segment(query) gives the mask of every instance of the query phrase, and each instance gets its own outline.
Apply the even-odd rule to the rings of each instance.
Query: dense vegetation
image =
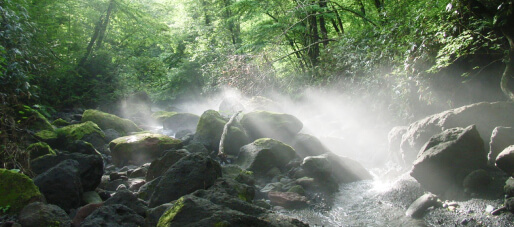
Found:
[[[272,1],[239,0],[0,0],[1,25],[0,30],[0,136],[4,158],[7,151],[15,154],[28,116],[19,117],[29,105],[44,114],[69,107],[94,107],[111,104],[129,94],[142,91],[147,92],[154,102],[166,103],[211,94],[226,86],[237,88],[249,95],[263,95],[270,91],[281,92],[297,98],[307,86],[338,89],[360,97],[382,97],[369,104],[394,112],[399,119],[413,119],[427,113],[428,108],[438,110],[484,100],[514,99],[508,81],[514,72],[514,4],[512,0],[405,0],[397,1],[375,0],[281,0]]]

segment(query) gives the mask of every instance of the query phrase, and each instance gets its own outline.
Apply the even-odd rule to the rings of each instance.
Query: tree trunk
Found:
[[[508,84],[509,80],[513,78],[514,76],[514,31],[512,31],[512,28],[506,28],[502,29],[505,36],[508,40],[509,44],[509,52],[507,58],[506,66],[503,74],[501,78],[501,82],[500,84],[502,92],[512,101],[514,101],[514,94],[509,88]]]
[[[328,33],[327,31],[325,19],[323,14],[320,15],[319,23],[321,35],[324,41],[323,42],[324,47],[327,47],[328,43]],[[327,6],[327,2],[323,0],[321,1],[319,1],[319,5],[322,10],[322,13],[325,13],[326,11]]]

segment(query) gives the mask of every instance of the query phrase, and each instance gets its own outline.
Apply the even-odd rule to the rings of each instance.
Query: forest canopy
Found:
[[[225,87],[236,88],[248,95],[264,95],[268,92],[279,92],[296,97],[307,87],[335,88],[359,96],[378,96],[386,98],[386,105],[402,119],[415,118],[429,106],[441,109],[484,100],[514,99],[508,79],[514,74],[513,63],[513,1],[415,0],[390,1],[386,0],[279,0],[273,1],[239,0],[1,0],[0,57],[0,95],[3,109],[15,105],[36,105],[59,109],[73,107],[94,107],[115,102],[126,95],[138,92],[147,92],[154,103],[165,103],[209,95]]]

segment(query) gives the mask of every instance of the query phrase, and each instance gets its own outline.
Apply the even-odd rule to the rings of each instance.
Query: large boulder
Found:
[[[148,181],[151,181],[165,173],[168,169],[181,159],[186,156],[189,155],[189,151],[182,149],[178,150],[172,150],[167,152],[161,157],[160,158],[153,161],[152,162],[149,167],[145,178],[147,182]]]
[[[405,164],[403,160],[400,147],[402,140],[402,136],[407,132],[408,128],[409,127],[403,126],[396,126],[391,129],[388,134],[388,152],[390,160],[398,164],[403,165]]]
[[[203,145],[210,150],[218,150],[220,141],[223,131],[224,126],[228,121],[222,117],[217,111],[213,110],[206,110],[201,116],[197,126],[195,136],[194,134],[193,142],[199,143]]]
[[[55,130],[58,135],[64,135],[68,142],[69,141],[82,140],[91,143],[94,147],[99,148],[103,146],[108,143],[108,142],[104,133],[98,126],[98,125],[91,121],[87,121],[79,124],[75,124],[63,127]]]
[[[414,161],[424,144],[433,136],[447,129],[458,127],[466,127],[470,125],[475,124],[478,131],[481,136],[487,139],[483,147],[488,150],[489,138],[494,128],[498,126],[503,126],[510,127],[514,126],[514,119],[511,113],[514,113],[514,103],[506,102],[495,102],[491,103],[485,102],[481,102],[442,112],[438,114],[432,115],[409,125],[407,132],[403,135],[401,145],[401,151],[405,162],[408,166]]]
[[[295,137],[292,142],[291,145],[295,150],[298,156],[303,159],[304,158],[308,156],[315,156],[324,154],[328,152],[328,148],[325,147],[318,138],[308,134],[298,133]]]
[[[497,157],[495,162],[497,167],[499,168],[510,176],[514,176],[514,145],[511,145],[503,150]]]
[[[123,135],[127,135],[130,132],[138,132],[143,130],[138,127],[135,123],[130,120],[118,117],[118,116],[106,113],[98,110],[89,109],[83,112],[81,121],[84,122],[91,121],[95,123],[103,130],[110,129],[110,128],[114,129]]]
[[[30,178],[24,174],[9,170],[0,168],[0,207],[7,208],[7,214],[15,214],[19,212],[23,207],[32,202],[39,201],[44,201],[44,197],[40,192],[38,188]]]
[[[150,207],[155,207],[162,204],[170,202],[179,198],[184,195],[188,194],[197,190],[207,188],[211,186],[217,178],[221,177],[222,174],[221,167],[216,161],[203,154],[191,154],[181,159],[167,170],[162,177],[151,197],[149,203]]]
[[[79,163],[74,160],[66,160],[61,162],[52,168],[34,178],[34,184],[39,187],[40,191],[44,194],[47,201],[60,207],[65,210],[69,210],[80,206],[83,191],[81,181],[79,175]]]
[[[138,214],[142,216],[146,216],[146,211],[148,208],[146,204],[141,200],[136,197],[133,193],[127,190],[121,190],[119,191],[118,191],[111,197],[104,202],[104,205],[110,205],[119,204],[124,205],[136,212]]]
[[[162,156],[165,150],[179,149],[182,145],[181,141],[165,135],[150,133],[144,133],[142,134],[137,134],[118,138],[110,142],[109,146],[111,151],[112,159],[113,163],[118,166],[123,166],[128,164],[141,165],[154,160]]]
[[[268,138],[263,138],[255,141],[250,144],[243,146],[235,163],[239,165],[244,169],[252,171],[257,175],[264,175],[266,172],[275,167],[280,169],[283,168],[291,161],[297,156],[293,148],[277,140],[272,139]]]
[[[43,173],[62,161],[69,160],[76,160],[79,164],[79,175],[82,183],[83,191],[93,191],[100,184],[102,176],[104,172],[104,164],[102,156],[97,152],[91,144],[83,141],[75,141],[67,146],[67,150],[71,152],[62,152],[56,155],[46,155],[33,160],[31,163],[31,168],[34,173],[39,174]]]
[[[427,190],[442,195],[451,189],[462,187],[464,178],[470,173],[479,169],[485,168],[487,164],[487,155],[484,149],[484,144],[475,126],[473,125],[466,128],[454,128],[448,129],[432,137],[424,146],[415,162],[410,174]]]
[[[317,156],[310,156],[305,158],[302,163],[301,166],[305,171],[308,176],[313,178],[319,181],[324,181],[328,183],[334,181],[337,183],[347,183],[361,180],[370,179],[372,178],[371,174],[359,163],[349,158],[338,156],[331,153],[326,154]]]
[[[43,142],[32,143],[28,148],[27,146],[27,151],[29,154],[30,160],[33,160],[39,157],[46,155],[56,155],[56,153],[47,143]]]
[[[65,211],[59,207],[55,205],[42,203],[40,202],[36,202],[28,205],[23,208],[18,216],[20,224],[23,226],[42,226],[63,227],[67,227],[71,226],[71,221],[69,217]]]
[[[102,206],[97,209],[89,215],[85,219],[80,226],[83,227],[111,226],[116,227],[138,227],[144,225],[144,217],[140,216],[134,211],[126,206],[119,204],[114,204],[112,205],[108,205]]]
[[[514,127],[496,127],[493,131],[490,140],[489,147],[488,160],[490,165],[494,165],[497,156],[506,148],[511,145],[514,145]]]
[[[241,123],[251,140],[262,138],[271,138],[282,141],[288,143],[292,140],[297,133],[303,128],[303,124],[300,120],[293,116],[288,114],[270,112],[266,111],[253,111],[255,112],[246,113],[241,120]]]
[[[188,113],[176,113],[172,115],[163,119],[163,128],[166,130],[171,130],[174,132],[178,132],[182,130],[189,130],[193,132],[196,130],[200,117],[194,114]]]

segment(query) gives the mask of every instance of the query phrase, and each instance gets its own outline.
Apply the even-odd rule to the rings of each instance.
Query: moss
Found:
[[[115,115],[109,114],[101,111],[89,109],[84,112],[81,121],[84,122],[91,121],[97,124],[103,130],[111,128],[114,129],[123,135],[127,135],[129,131],[130,132],[135,132],[142,131],[142,129],[138,127],[135,123],[128,119],[121,118]]]
[[[227,227],[231,225],[226,221],[220,221],[222,222],[218,222],[214,224],[214,227]]]
[[[33,160],[39,157],[49,154],[51,155],[55,155],[56,154],[55,152],[47,143],[43,142],[39,142],[37,143],[31,144],[27,149],[30,155],[30,160]]]
[[[34,135],[39,139],[45,141],[57,140],[58,138],[58,134],[56,132],[49,130],[43,130],[38,132]]]
[[[180,197],[173,205],[173,207],[172,207],[165,212],[160,218],[158,222],[157,227],[164,227],[171,226],[171,223],[176,215],[179,213],[184,206],[184,197]]]
[[[39,190],[30,178],[23,174],[14,172],[6,169],[0,169],[0,207],[10,207],[7,211],[8,214],[14,214],[18,212],[26,205],[34,201],[41,200],[43,197]]]
[[[300,195],[305,195],[305,191],[303,187],[299,185],[296,185],[292,187],[287,191],[290,192],[294,192]]]
[[[224,126],[227,122],[217,111],[213,110],[206,110],[201,116],[199,121],[197,125],[197,130],[195,134],[194,140],[201,143],[206,146],[211,148],[217,150],[219,146],[219,142],[221,138]]]
[[[95,133],[99,134],[101,137],[105,138],[105,136],[104,132],[100,129],[98,125],[93,122],[89,121],[83,123],[66,126],[62,128],[58,129],[56,129],[57,134],[64,134],[68,139],[75,140],[81,140],[84,136],[89,135]]]
[[[21,106],[18,110],[18,121],[21,122],[25,123],[29,125],[29,129],[38,131],[41,130],[53,130],[52,126],[46,117],[38,111],[31,108],[32,107],[26,106]]]
[[[160,111],[157,111],[151,115],[153,119],[157,120],[157,121],[162,123],[165,119],[169,118],[177,114],[177,112]]]
[[[52,123],[52,125],[59,127],[67,126],[71,124],[65,120],[64,120],[61,118],[58,119],[54,120]]]
[[[142,164],[148,161],[152,161],[162,155],[162,151],[173,149],[179,149],[182,145],[182,141],[162,134],[145,133],[143,134],[138,134],[117,138],[109,143],[109,147],[112,153],[113,161],[116,165],[123,165],[127,161],[133,161]]]

